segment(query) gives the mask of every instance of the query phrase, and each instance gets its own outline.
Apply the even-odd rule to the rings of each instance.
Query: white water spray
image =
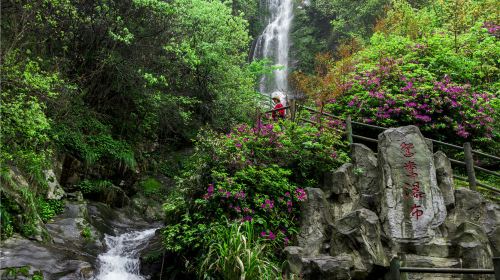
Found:
[[[105,241],[108,248],[108,251],[98,256],[99,272],[95,279],[98,280],[143,280],[147,279],[140,275],[140,268],[139,257],[138,255],[140,251],[154,235],[156,228],[142,231],[129,232],[118,236],[105,235]]]
[[[268,24],[261,35],[258,37],[252,57],[254,59],[268,58],[276,65],[280,65],[284,69],[275,70],[273,79],[269,81],[264,77],[260,80],[260,92],[269,94],[275,91],[287,92],[288,88],[288,79],[287,81],[289,62],[289,48],[290,44],[289,39],[290,28],[293,16],[293,5],[292,0],[266,0],[270,16],[269,15]]]

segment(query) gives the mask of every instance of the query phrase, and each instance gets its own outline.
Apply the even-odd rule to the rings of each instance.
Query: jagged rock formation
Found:
[[[492,268],[492,256],[500,254],[500,206],[483,198],[479,193],[462,188],[454,190],[451,164],[445,154],[438,151],[433,155],[432,148],[414,125],[387,130],[379,135],[378,155],[362,144],[353,144],[351,148],[352,161],[325,175],[324,184],[318,188],[307,188],[308,200],[303,206],[303,214],[297,246],[285,248],[290,271],[306,279],[388,279],[389,263],[394,256],[399,256],[404,266],[437,267]],[[461,275],[408,274],[408,279],[470,279],[471,276]],[[494,276],[484,275],[473,279],[494,279]]]

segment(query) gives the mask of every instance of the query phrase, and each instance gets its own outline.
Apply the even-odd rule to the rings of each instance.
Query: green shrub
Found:
[[[11,214],[9,212],[5,207],[5,200],[2,199],[2,203],[0,205],[0,213],[1,233],[1,240],[9,238],[13,234],[14,230],[14,228]]]
[[[48,200],[40,198],[38,198],[37,203],[37,210],[39,215],[43,222],[47,222],[51,219],[58,214],[62,213],[64,209],[64,201],[60,200]]]
[[[86,226],[85,225],[81,231],[81,236],[87,241],[88,241],[92,240],[93,234],[92,236],[92,232],[90,228],[91,227]]]
[[[147,179],[143,181],[140,183],[142,192],[147,196],[151,196],[160,195],[161,193],[161,187],[162,187],[161,183],[157,180],[153,178],[147,178]]]
[[[113,185],[112,184],[111,182],[107,180],[99,180],[101,179],[91,180],[85,179],[78,184],[78,188],[82,193],[83,194],[93,194],[101,192],[104,189]]]
[[[232,223],[252,222],[252,237],[267,243],[263,254],[269,254],[278,259],[282,258],[282,248],[292,243],[297,232],[300,213],[300,203],[308,198],[304,187],[317,187],[325,171],[332,170],[348,160],[346,149],[347,145],[341,140],[341,135],[334,130],[320,129],[310,126],[301,127],[289,121],[265,125],[260,124],[257,128],[252,128],[247,125],[240,125],[225,135],[207,130],[201,132],[196,143],[195,152],[182,175],[177,178],[178,192],[169,196],[164,208],[172,217],[163,232],[165,249],[194,261],[189,264],[196,267],[201,261],[203,249],[208,247],[215,237],[207,234],[207,230],[226,227],[228,220]]]

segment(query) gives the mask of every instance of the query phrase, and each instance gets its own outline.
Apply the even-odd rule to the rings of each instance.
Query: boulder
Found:
[[[89,221],[90,220],[86,201],[66,201],[64,212],[60,215],[56,217],[50,222],[46,224],[47,230],[52,237],[53,244],[63,247],[67,250],[78,252],[83,252],[87,255],[95,257],[104,249],[104,245],[101,241],[103,237],[103,233],[96,229]]]
[[[48,188],[48,190],[46,196],[47,199],[61,199],[65,194],[65,192],[61,186],[58,181],[57,176],[52,169],[50,169],[44,171],[45,178],[47,182]]]
[[[406,254],[402,256],[401,261],[401,266],[413,267],[436,268],[461,268],[462,264],[461,259],[457,258],[450,258],[432,257],[425,255]],[[460,274],[447,274],[425,273],[406,273],[402,275],[401,279],[416,280],[426,280],[430,279],[437,280],[443,280],[462,279],[464,275]],[[403,278],[405,274],[407,278]]]
[[[347,215],[343,218],[335,222],[333,227],[330,250],[330,255],[334,256],[343,255],[348,255],[352,257],[355,271],[358,278],[366,278],[373,270],[374,266],[385,267],[389,267],[389,262],[381,242],[381,230],[378,217],[375,213],[367,209],[359,209]]]
[[[463,267],[468,268],[493,268],[492,257],[492,252],[489,243],[488,238],[481,227],[479,225],[469,222],[465,222],[460,224],[452,240],[454,246],[456,251],[456,255],[460,257],[462,260]]]
[[[165,220],[165,212],[163,209],[163,203],[156,198],[146,197],[144,194],[140,193],[132,197],[130,204],[134,209],[143,215],[145,219],[152,222],[156,221]]]
[[[451,239],[457,230],[457,226],[465,222],[472,222],[480,226],[488,238],[494,255],[500,255],[500,206],[493,202],[486,200],[480,193],[464,188],[455,189],[455,207],[450,212],[446,220],[446,229]]]
[[[334,257],[327,255],[318,255],[311,257],[303,256],[304,250],[302,247],[291,246],[285,248],[285,253],[287,257],[288,271],[294,274],[305,280],[346,280],[352,278],[350,274],[352,266],[352,258],[347,255],[341,255]]]
[[[355,143],[351,145],[351,156],[353,165],[353,169],[355,186],[359,193],[359,206],[362,208],[366,208],[378,213],[380,212],[380,199],[381,191],[379,182],[378,163],[375,153],[365,145]]]
[[[129,205],[130,201],[129,197],[126,194],[120,187],[113,185],[102,188],[97,195],[96,199],[97,201],[105,203],[113,207],[117,207],[120,208]]]
[[[455,202],[454,189],[453,172],[450,161],[446,155],[443,152],[439,151],[434,154],[434,162],[436,170],[436,175],[438,186],[441,191],[445,205],[449,209],[453,206]]]
[[[327,231],[328,225],[332,223],[330,219],[330,213],[326,199],[322,190],[317,188],[306,188],[307,196],[307,200],[301,204],[301,215],[302,215],[299,233],[297,237],[298,243],[303,249],[303,255],[316,255],[322,253],[324,250],[324,244],[328,237]]]
[[[325,196],[331,203],[332,213],[334,217],[334,220],[339,219],[345,215],[356,209],[359,204],[359,194],[354,182],[353,167],[352,163],[346,163],[334,171],[326,173],[324,179],[323,189]]]
[[[93,275],[92,270],[91,258],[80,252],[68,250],[64,247],[50,244],[42,244],[16,235],[2,242],[0,265],[1,269],[0,276],[1,279],[9,279],[6,274],[10,268],[28,267],[30,276],[39,271],[44,277],[44,279],[92,279]],[[30,278],[25,278],[17,277],[10,279],[32,279]]]
[[[20,227],[27,225],[31,228],[29,238],[40,241],[49,241],[49,238],[42,220],[41,220],[36,204],[34,190],[26,178],[16,167],[8,166],[8,174],[3,177],[0,186],[0,191],[4,197],[18,205],[24,214],[13,218]]]
[[[380,217],[383,223],[384,229],[390,239],[396,242],[404,242],[423,243],[436,235],[435,229],[443,223],[446,217],[446,209],[442,195],[437,182],[433,156],[424,138],[416,126],[407,126],[388,129],[379,135],[378,148],[378,163],[383,193],[381,203],[382,208]]]

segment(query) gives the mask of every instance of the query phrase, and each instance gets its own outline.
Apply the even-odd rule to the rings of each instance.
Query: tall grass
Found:
[[[209,246],[208,252],[201,264],[198,275],[205,279],[249,280],[258,279],[280,279],[280,270],[276,264],[274,264],[270,258],[270,254],[266,249],[265,243],[255,235],[253,223],[246,222],[244,223],[232,223],[225,227],[218,227],[213,230],[213,240]]]

